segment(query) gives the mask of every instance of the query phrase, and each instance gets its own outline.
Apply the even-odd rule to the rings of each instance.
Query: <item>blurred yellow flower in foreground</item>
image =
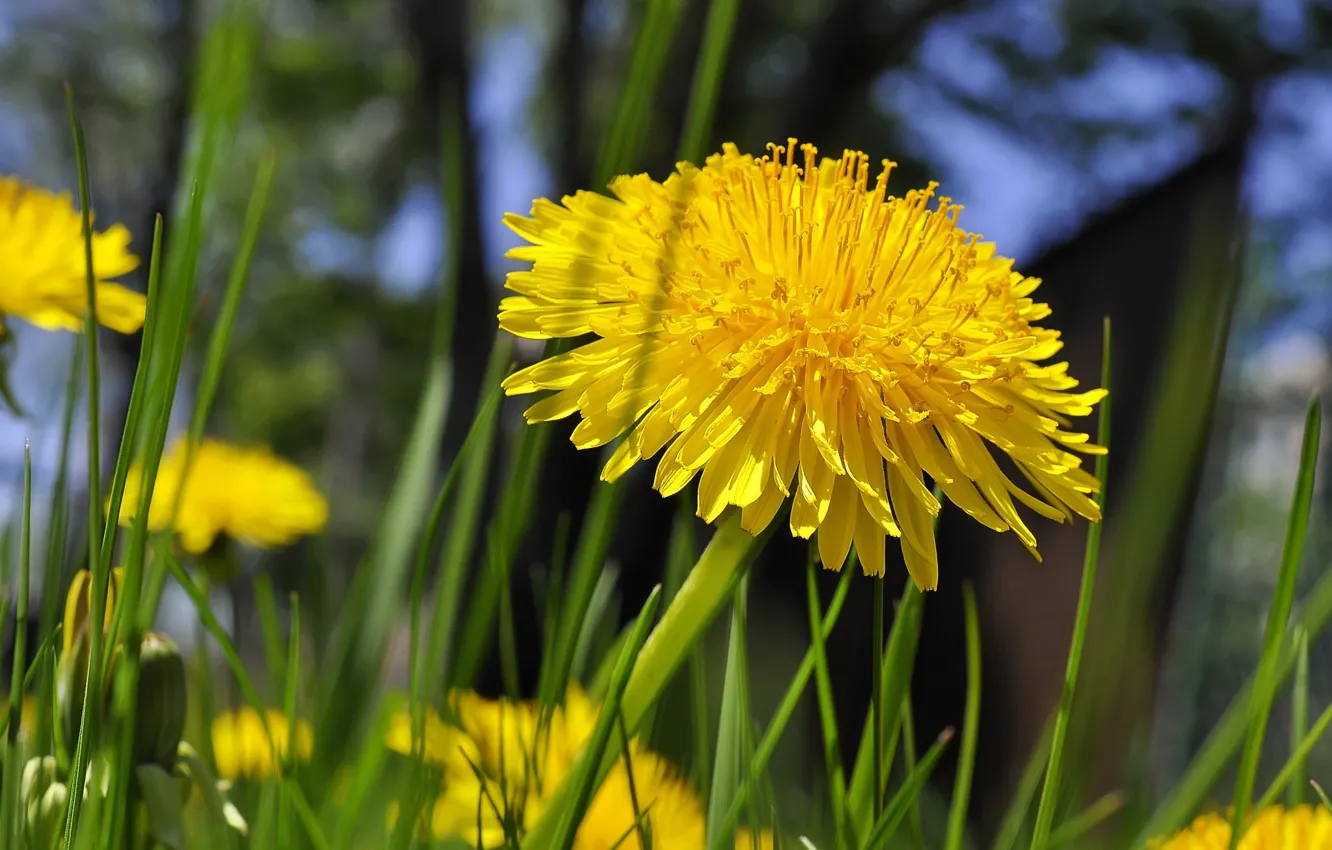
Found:
[[[293,728],[285,714],[277,709],[266,709],[263,720],[252,707],[247,706],[218,715],[213,721],[211,731],[215,765],[219,776],[225,779],[251,778],[258,779],[279,775],[282,761],[287,758],[289,744],[294,744],[294,759],[301,761],[308,760],[313,750],[313,730],[307,721],[298,718]],[[269,727],[265,731],[264,719]]]
[[[580,689],[572,688],[563,705],[543,719],[536,703],[485,700],[473,693],[454,694],[450,699],[460,725],[450,726],[431,713],[427,718],[423,751],[427,761],[442,771],[443,790],[423,820],[437,838],[460,837],[475,846],[490,848],[505,844],[506,827],[521,834],[540,817],[546,799],[567,775],[579,751],[591,735],[599,708]],[[636,825],[639,814],[650,825],[653,848],[695,850],[705,844],[705,810],[695,791],[665,760],[633,740],[627,756],[633,772],[621,757],[593,797],[574,841],[575,850],[605,850],[643,847]],[[412,753],[410,719],[404,714],[390,723],[387,746],[406,755]],[[737,837],[737,848],[771,848],[771,837],[765,832],[755,845],[747,831]]]
[[[1238,850],[1332,850],[1332,813],[1322,806],[1304,805],[1288,810],[1277,804],[1261,811],[1239,841]],[[1199,816],[1190,826],[1168,838],[1155,840],[1149,843],[1150,850],[1226,850],[1230,847],[1231,825],[1228,819],[1216,813]]]
[[[1034,325],[1052,311],[1029,297],[1039,284],[956,223],[960,207],[943,198],[929,210],[936,183],[900,198],[887,195],[890,161],[872,182],[869,158],[858,151],[819,161],[815,146],[790,142],[757,159],[728,144],[701,169],[685,162],[661,184],[644,175],[619,177],[609,185],[614,198],[590,192],[534,203],[530,218],[509,214],[504,221],[528,242],[507,255],[534,265],[508,275],[506,286],[518,294],[500,303],[499,326],[521,338],[542,339],[597,335],[598,339],[519,371],[503,382],[507,394],[557,391],[526,410],[529,423],[582,414],[571,440],[581,449],[602,446],[629,432],[601,472],[608,482],[661,451],[654,485],[664,496],[679,492],[699,473],[698,515],[711,523],[733,504],[751,534],[766,528],[790,495],[790,530],[801,538],[816,534],[825,567],[840,569],[854,541],[866,573],[883,574],[885,534],[900,537],[906,564],[918,587],[935,588],[938,565],[930,517],[940,509],[924,476],[934,479],[951,501],[994,531],[1012,530],[1034,555],[1037,540],[1015,508],[1014,499],[1048,518],[1101,517],[1091,497],[1099,486],[1072,451],[1102,453],[1066,417],[1088,415],[1105,391],[1066,392],[1077,386],[1064,363],[1038,365],[1062,348],[1058,332]],[[1008,479],[990,452],[990,444],[1009,455],[1037,495]]]
[[[232,446],[216,440],[204,439],[189,457],[190,469],[185,476],[186,451],[183,439],[164,452],[156,477],[148,519],[149,529],[160,530],[167,525],[184,477],[184,489],[174,527],[185,550],[196,554],[207,551],[218,534],[225,533],[243,543],[263,548],[289,544],[302,536],[320,531],[327,521],[328,504],[307,473],[264,448]],[[122,526],[133,522],[144,482],[141,465],[136,463],[128,473],[119,521]]]
[[[27,184],[17,178],[0,176],[0,315],[20,317],[43,329],[81,331],[86,313],[86,261],[81,212],[75,208],[69,193],[56,194]],[[120,223],[93,235],[93,266],[96,277],[96,317],[101,324],[122,333],[133,333],[142,327],[146,310],[146,296],[109,281],[137,269],[139,259],[129,251],[130,232]]]

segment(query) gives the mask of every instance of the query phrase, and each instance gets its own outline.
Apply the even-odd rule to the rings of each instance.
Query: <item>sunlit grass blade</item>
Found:
[[[1067,659],[1065,677],[1052,734],[1050,753],[1031,842],[1031,850],[1044,850],[1050,835],[1062,780],[1063,756],[1090,619],[1099,558],[1102,522],[1090,524],[1087,537],[1082,575],[1071,642]],[[1109,389],[1111,380],[1111,326],[1108,317],[1103,324],[1101,387]],[[1111,399],[1107,397],[1100,402],[1097,437],[1100,445],[1109,449]],[[1108,468],[1108,453],[1096,456],[1095,475],[1101,486],[1094,498],[1099,508],[1104,509]]]
[[[1150,837],[1171,832],[1187,821],[1212,789],[1237,751],[1245,744],[1258,694],[1259,674],[1264,668],[1265,656],[1260,662],[1260,668],[1249,679],[1224,712],[1178,782],[1166,793],[1135,840],[1135,845],[1145,843]],[[1332,572],[1323,574],[1296,612],[1294,628],[1303,630],[1310,641],[1315,640],[1332,618]],[[1291,673],[1296,663],[1297,649],[1293,637],[1287,634],[1279,643],[1275,659],[1269,668],[1273,677],[1262,686],[1275,692]],[[1308,501],[1304,501],[1305,519],[1299,520],[1296,510],[1292,512],[1287,530],[1287,545],[1283,548],[1282,569],[1295,556],[1290,545],[1293,534],[1297,534],[1302,543],[1307,516]],[[1305,453],[1310,435],[1306,432],[1293,503],[1298,508],[1304,491],[1311,481],[1312,466],[1306,467]],[[1309,409],[1309,417],[1317,415],[1316,399]],[[1268,617],[1281,613],[1273,609]]]
[[[711,0],[699,55],[695,69],[688,107],[677,152],[677,159],[697,163],[705,156],[719,93],[724,76],[725,67],[740,6],[740,0]]]
[[[1125,794],[1113,792],[1103,796],[1091,804],[1088,808],[1072,817],[1051,832],[1048,839],[1048,846],[1055,847],[1070,845],[1122,809],[1125,803]]]
[[[952,728],[946,728],[939,736],[921,760],[913,773],[906,778],[900,788],[886,804],[883,812],[873,825],[863,846],[867,850],[881,850],[886,847],[910,807],[912,800],[919,795],[953,734]]]
[[[806,653],[755,748],[753,757],[719,828],[721,834],[726,834],[736,826],[754,788],[760,780],[814,672],[814,650],[812,646]],[[854,550],[842,570],[838,586],[823,618],[820,633],[825,642],[835,625],[850,589],[850,585],[858,564]],[[721,850],[726,846],[723,841],[709,842],[709,850]]]
[[[971,584],[964,586],[965,625],[967,660],[967,694],[965,702],[963,731],[945,842],[945,850],[962,850],[965,838],[979,727],[981,696],[981,647],[980,628],[974,593]]]
[[[621,711],[622,702],[636,664],[640,662],[640,654],[647,640],[661,600],[661,587],[657,586],[652,592],[640,613],[628,642],[621,653],[596,724],[568,781],[570,805],[559,813],[559,822],[549,845],[531,842],[528,847],[548,846],[557,850],[571,850],[576,834],[593,793],[601,781],[603,756],[617,724],[623,722]]]
[[[19,837],[16,816],[22,802],[19,798],[19,782],[21,763],[18,750],[22,708],[26,692],[25,683],[27,678],[26,659],[30,586],[30,563],[32,476],[31,448],[25,439],[22,517],[16,605],[11,674],[9,682],[5,757],[3,761],[3,786],[0,791],[0,845],[17,846]]]
[[[1287,761],[1259,800],[1253,807],[1253,811],[1258,812],[1273,804],[1281,791],[1296,782],[1303,784],[1308,781],[1305,775],[1306,762],[1309,755],[1332,723],[1332,704],[1320,714],[1311,728],[1307,730],[1295,744]],[[1302,799],[1288,804],[1293,807],[1303,803]]]
[[[924,599],[913,583],[908,580],[894,617],[883,665],[882,684],[879,699],[883,709],[883,722],[887,728],[878,735],[883,751],[880,757],[890,764],[894,750],[897,732],[900,728],[900,707],[908,694],[922,619]],[[853,845],[858,837],[866,836],[875,820],[875,798],[883,793],[882,787],[875,789],[873,714],[872,710],[863,729],[849,785],[846,813]]]
[[[707,811],[707,836],[710,844],[734,842],[733,831],[722,831],[722,820],[744,777],[743,773],[746,762],[744,741],[748,734],[750,716],[747,646],[747,607],[748,585],[747,577],[741,577],[733,597],[722,691],[720,721],[716,739],[714,765]]]
[[[267,572],[260,572],[254,578],[252,584],[256,612],[260,627],[261,643],[273,693],[280,693],[287,676],[286,667],[286,657],[287,650],[282,636],[275,594],[271,577]]]
[[[1309,730],[1309,709],[1310,703],[1308,634],[1298,626],[1295,630],[1296,655],[1297,659],[1292,697],[1291,738],[1291,773],[1288,786],[1287,806],[1294,808],[1304,802],[1305,783],[1307,779],[1305,758],[1298,755]],[[1261,804],[1255,809],[1261,811]]]
[[[806,591],[814,665],[816,689],[823,749],[835,835],[840,837],[843,825],[846,789],[844,770],[841,762],[839,737],[831,677],[828,666],[826,644],[821,625],[822,617],[820,609],[816,579],[817,548],[811,543],[806,568]]]
[[[1233,801],[1234,811],[1230,848],[1235,850],[1245,829],[1265,733],[1277,687],[1279,655],[1293,605],[1298,574],[1308,527],[1321,427],[1321,409],[1316,397],[1308,408],[1298,473],[1280,566],[1269,612],[1250,710],[1250,728],[1242,754]]]

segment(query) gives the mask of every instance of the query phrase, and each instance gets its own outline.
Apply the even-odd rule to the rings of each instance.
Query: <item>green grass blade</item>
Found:
[[[712,0],[709,9],[678,150],[677,158],[698,164],[707,152],[709,137],[740,5],[739,0]]]
[[[1145,843],[1149,838],[1171,832],[1187,821],[1198,808],[1219,779],[1230,761],[1243,744],[1249,726],[1250,706],[1256,680],[1255,673],[1232,700],[1179,780],[1164,796],[1135,840],[1135,846]],[[1332,571],[1322,575],[1298,609],[1296,626],[1306,631],[1310,641],[1315,640],[1332,618]],[[1283,644],[1276,669],[1278,688],[1290,674],[1296,665],[1296,648],[1293,639],[1287,639]]]
[[[1125,804],[1125,795],[1118,792],[1112,792],[1098,799],[1082,812],[1076,815],[1051,832],[1048,843],[1052,848],[1071,844],[1121,810]]]
[[[26,645],[30,588],[30,551],[31,529],[32,473],[30,445],[25,439],[22,520],[18,569],[18,588],[11,674],[8,690],[8,724],[3,786],[0,790],[0,843],[12,847],[20,843],[16,816],[21,804],[19,783],[21,764],[18,751],[21,712],[26,690]]]
[[[443,265],[425,381],[399,468],[369,554],[357,572],[327,658],[328,688],[321,691],[320,706],[325,706],[350,689],[367,687],[374,674],[398,607],[435,486],[439,460],[439,445],[448,415],[453,380],[452,347],[460,272],[461,253],[457,250],[445,252],[451,261]],[[464,207],[462,187],[462,141],[466,117],[459,114],[456,102],[448,101],[441,116],[443,193],[448,211],[445,245],[461,245]],[[356,721],[346,710],[321,718],[320,730],[348,728]]]
[[[636,38],[626,75],[626,80],[610,130],[604,138],[598,156],[594,179],[597,186],[604,186],[614,176],[625,172],[637,162],[651,125],[652,109],[658,85],[666,64],[670,45],[678,25],[682,4],[681,0],[648,0]]]
[[[875,582],[873,594],[872,627],[871,635],[872,645],[872,680],[870,746],[873,786],[871,811],[876,820],[882,813],[883,797],[887,782],[885,765],[884,692],[884,592],[883,581]],[[909,702],[909,694],[901,702]],[[891,753],[887,760],[891,764]]]
[[[1304,803],[1304,792],[1307,779],[1307,770],[1305,758],[1296,756],[1309,730],[1309,707],[1310,703],[1308,637],[1305,631],[1297,627],[1295,634],[1297,659],[1292,699],[1291,740],[1291,760],[1292,772],[1288,787],[1287,806],[1294,808]]]
[[[216,394],[241,301],[244,294],[259,235],[261,231],[276,168],[276,156],[270,151],[261,160],[243,222],[239,247],[229,274],[219,315],[210,338],[200,377],[189,427],[190,444],[197,444],[202,437]]]
[[[437,673],[436,688],[426,687],[425,696],[427,702],[432,701],[438,687],[452,681],[448,671],[452,661],[452,652],[457,616],[465,583],[474,534],[484,502],[485,489],[490,468],[498,406],[489,407],[491,420],[480,427],[481,440],[471,456],[462,458],[458,499],[449,524],[439,562],[439,572],[432,613],[433,620],[425,657],[426,669]],[[483,384],[497,393],[500,379],[509,362],[510,341],[499,336],[492,351]]]
[[[260,572],[255,577],[252,584],[258,621],[260,625],[261,641],[273,694],[280,693],[287,677],[286,660],[287,648],[282,637],[275,594],[271,577],[267,572]]]
[[[1234,796],[1234,815],[1230,848],[1235,850],[1245,828],[1265,732],[1277,686],[1279,655],[1293,604],[1310,514],[1321,424],[1321,407],[1316,398],[1309,404],[1297,478],[1278,577],[1274,590],[1251,704],[1250,729],[1241,758]]]
[[[618,570],[608,567],[600,573],[593,589],[586,612],[577,635],[569,672],[571,680],[581,682],[588,671],[589,659],[593,644],[607,616],[613,599],[618,578]],[[611,612],[611,616],[618,616],[618,613]]]
[[[1323,805],[1327,810],[1332,811],[1332,803],[1319,783],[1314,780],[1309,780],[1309,784],[1313,789]]]
[[[981,692],[981,643],[979,619],[973,590],[969,582],[964,588],[965,624],[967,659],[967,693],[965,703],[963,732],[945,842],[945,850],[961,850],[965,837],[979,727]]]
[[[300,677],[301,631],[300,600],[296,592],[289,596],[290,626],[283,705],[285,714],[290,720],[285,752],[289,754],[296,753],[297,712],[297,703]],[[291,819],[293,796],[287,789],[295,782],[294,774],[300,769],[293,758],[291,766],[292,783],[284,784],[280,798],[278,818],[278,847],[289,847],[293,845],[294,828]]]
[[[886,725],[890,720],[889,733],[879,735],[888,763],[894,750],[897,731],[900,727],[900,706],[908,695],[923,613],[924,597],[911,581],[907,581],[890,630],[887,651],[882,663],[883,673],[880,700],[885,712],[883,719]],[[847,824],[853,836],[866,836],[874,822],[874,798],[882,793],[882,788],[876,789],[873,768],[873,712],[867,718],[852,771],[847,804]]]
[[[722,829],[722,820],[744,777],[743,772],[746,760],[744,743],[751,721],[748,687],[747,628],[747,606],[748,584],[747,577],[742,577],[734,594],[729,629],[726,666],[724,670],[720,720],[715,747],[715,757],[707,815],[707,837],[710,844],[724,843],[728,845],[735,843],[733,831]]]
[[[886,805],[884,811],[874,824],[864,845],[867,850],[883,850],[906,814],[912,802],[920,793],[953,734],[952,728],[948,728],[941,733],[922,759],[915,771],[905,779],[902,785]]]
[[[63,574],[67,539],[69,502],[68,481],[69,459],[75,413],[80,392],[84,338],[80,335],[76,340],[67,375],[60,433],[60,451],[49,506],[39,623],[40,633],[48,633],[57,627],[64,587]]]
[[[817,548],[810,543],[806,569],[806,590],[817,698],[823,749],[835,834],[840,838],[842,832],[846,791],[844,770],[841,762],[840,745],[831,676],[828,666],[826,643],[821,627],[822,617],[819,604],[816,575]]]
[[[89,623],[102,624],[104,616],[109,571],[101,566],[100,547],[104,519],[102,511],[100,475],[100,395],[95,271],[93,265],[92,214],[87,159],[83,131],[78,117],[72,88],[66,85],[66,102],[76,157],[83,233],[86,294],[84,333],[86,344],[87,392],[85,402],[87,407],[88,529],[88,565],[93,578],[88,617]],[[101,692],[103,628],[93,626],[89,631],[89,659],[82,711],[71,770],[73,776],[83,776],[93,746],[93,737],[99,733],[101,704],[94,695]],[[68,796],[63,840],[66,847],[72,847],[77,836],[84,789],[82,783],[74,783]]]
[[[1276,798],[1283,789],[1296,782],[1303,784],[1308,781],[1305,772],[1307,758],[1332,723],[1332,706],[1328,706],[1319,716],[1312,727],[1307,730],[1295,744],[1287,761],[1258,802],[1254,805],[1253,810],[1259,812],[1275,802]],[[1302,800],[1290,803],[1292,807],[1301,804]]]
[[[559,812],[560,821],[549,846],[558,850],[569,850],[573,847],[575,836],[594,791],[600,785],[602,760],[617,723],[622,722],[621,706],[634,669],[647,640],[661,600],[661,587],[657,586],[649,596],[637,620],[628,643],[622,651],[595,726],[568,783],[570,790],[570,806]],[[530,846],[542,846],[534,841]]]
[[[911,700],[904,700],[901,713],[901,729],[904,776],[914,772],[918,763],[918,757],[916,752],[914,719]],[[913,849],[920,850],[927,847],[919,795],[912,800],[908,813],[908,826]]]
[[[1021,775],[1013,796],[997,831],[991,850],[1011,850],[1016,847],[1032,805],[1040,788],[1050,752],[1053,729],[1053,716],[1045,727]]]
[[[1102,522],[1090,524],[1084,554],[1084,562],[1072,638],[1066,665],[1065,678],[1054,726],[1048,764],[1037,813],[1031,844],[1032,850],[1044,850],[1049,839],[1061,786],[1064,748],[1072,715],[1076,688],[1090,620],[1099,559]],[[1110,387],[1111,327],[1108,317],[1103,326],[1101,388]],[[1100,404],[1097,435],[1100,445],[1108,449],[1110,444],[1110,418],[1111,402],[1108,396]],[[1108,453],[1096,457],[1095,474],[1101,486],[1094,498],[1098,506],[1104,510],[1108,467]]]
[[[814,651],[811,646],[804,656],[784,695],[756,746],[749,768],[719,828],[721,833],[726,834],[735,827],[754,787],[763,775],[781,737],[814,673]],[[835,625],[850,589],[850,584],[857,566],[854,550],[843,570],[837,589],[822,620],[821,635],[825,642]],[[718,841],[709,843],[710,850],[723,850],[724,842]]]
[[[733,512],[722,523],[674,600],[668,608],[640,651],[621,703],[624,722],[629,735],[636,734],[642,721],[699,638],[711,623],[760,548],[773,526],[756,540],[739,527],[739,512]],[[555,819],[571,802],[573,790],[567,777],[547,800],[545,812],[528,834],[528,848],[550,847],[556,825]],[[618,747],[609,747],[602,759],[618,758]],[[575,767],[589,760],[585,751]]]
[[[161,298],[161,255],[163,231],[163,222],[160,214],[155,217],[153,238],[148,272],[147,305],[140,352],[133,381],[119,450],[117,456],[107,508],[108,519],[102,541],[102,555],[104,567],[109,570],[114,551],[114,541],[122,504],[125,483],[139,438],[141,420],[147,396],[150,392],[149,382],[152,359],[152,348],[157,335]]]

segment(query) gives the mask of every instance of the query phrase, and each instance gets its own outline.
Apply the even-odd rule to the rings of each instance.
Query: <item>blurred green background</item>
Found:
[[[902,162],[891,186],[900,192],[933,178],[967,207],[962,220],[1041,278],[1075,373],[1091,386],[1099,372],[1102,317],[1114,322],[1113,439],[1106,545],[1077,750],[1088,794],[1136,784],[1161,789],[1176,777],[1255,662],[1279,554],[1307,398],[1332,382],[1332,5],[1305,0],[1127,2],[1067,0],[743,0],[708,149],[732,140],[749,152],[793,134],[833,154],[847,146]],[[264,442],[314,472],[333,505],[325,535],[277,553],[244,552],[247,576],[216,598],[246,656],[263,665],[247,578],[266,572],[279,588],[302,591],[310,634],[326,632],[383,509],[419,399],[442,267],[456,262],[460,287],[449,424],[441,440],[441,465],[453,459],[478,400],[512,237],[499,223],[503,211],[525,212],[533,199],[589,187],[646,3],[626,0],[270,0],[254,57],[247,108],[223,179],[213,187],[199,314],[215,312],[260,154],[271,146],[279,159],[276,182],[210,431],[239,442]],[[75,86],[87,135],[99,222],[126,221],[146,256],[154,214],[174,204],[203,30],[218,5],[204,0],[4,0],[0,5],[0,170],[60,189],[75,184],[61,82]],[[983,618],[985,681],[974,825],[991,831],[1059,693],[1086,526],[1036,525],[1046,562],[1035,565],[1010,534],[999,538],[946,513],[941,526],[942,590],[929,598],[913,692],[921,741],[960,721],[965,685],[961,585],[975,582]],[[573,423],[557,425],[534,516],[512,571],[524,683],[530,688],[540,651],[530,613],[565,526],[576,529],[597,470],[594,452],[579,457],[565,439]],[[0,417],[0,499],[11,508],[20,496],[22,439],[33,439],[38,492],[52,483],[71,339],[19,328],[14,382],[31,415]],[[807,642],[802,548],[778,535],[756,569],[751,617],[756,714],[763,719]],[[671,168],[708,4],[675,0],[652,25],[673,28],[647,135],[627,141],[627,158],[660,178]],[[609,550],[624,611],[635,611],[662,573],[673,506],[649,491],[650,471],[639,470],[624,487],[620,532]],[[858,728],[869,693],[869,596],[855,593],[831,644],[835,687],[848,729]],[[139,340],[106,335],[105,435],[118,440]],[[441,197],[441,117],[455,104],[466,117],[456,209]],[[795,789],[818,760],[813,712],[779,755]],[[1328,563],[1328,489],[1320,476],[1302,585]],[[1311,654],[1314,704],[1332,699],[1332,648],[1320,641]],[[183,596],[168,595],[162,627],[188,645],[194,621]],[[501,451],[521,426],[522,399],[502,410]],[[660,743],[688,764],[687,738],[663,724]],[[388,658],[385,681],[402,683],[405,648]],[[1310,773],[1332,772],[1332,748],[1319,747]],[[540,348],[522,342],[514,358],[530,363]],[[482,687],[499,692],[498,669],[488,669]],[[1279,708],[1270,746],[1284,747]],[[500,454],[493,491],[513,458]],[[890,593],[904,580],[890,565]]]

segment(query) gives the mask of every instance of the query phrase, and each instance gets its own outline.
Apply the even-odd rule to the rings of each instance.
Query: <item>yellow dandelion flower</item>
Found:
[[[872,182],[868,156],[857,151],[818,161],[816,148],[790,142],[757,159],[728,144],[700,168],[684,162],[662,184],[643,174],[614,179],[610,197],[590,192],[534,204],[530,218],[509,214],[504,222],[530,243],[508,254],[533,266],[510,274],[499,315],[500,327],[522,338],[543,339],[596,335],[598,339],[519,371],[503,382],[507,394],[555,390],[525,412],[531,423],[582,415],[571,439],[580,448],[603,446],[628,432],[603,469],[602,479],[615,480],[639,461],[662,452],[654,485],[665,496],[679,491],[699,474],[698,514],[711,523],[734,504],[751,534],[767,527],[789,495],[791,533],[817,539],[824,566],[840,569],[854,541],[867,574],[883,574],[885,534],[901,538],[907,568],[921,588],[936,587],[938,566],[930,518],[940,507],[924,478],[930,477],[956,505],[994,531],[1012,530],[1034,554],[1037,540],[1016,509],[1014,500],[1051,519],[1101,516],[1090,495],[1099,487],[1073,452],[1101,453],[1066,417],[1088,415],[1105,391],[1076,392],[1065,362],[1038,366],[1062,348],[1058,332],[1036,326],[1051,310],[1030,297],[1040,281],[1020,274],[988,244],[957,226],[961,207],[942,197],[929,209],[936,185],[895,198],[887,194],[890,161]],[[1010,481],[991,454],[990,444],[1009,455],[1037,495]]]
[[[422,756],[426,763],[460,774],[473,774],[470,765],[480,764],[482,759],[475,742],[463,730],[442,721],[436,712],[428,709],[424,721]],[[415,755],[413,744],[412,725],[413,719],[409,713],[401,712],[393,716],[385,733],[385,745],[391,750],[409,756]]]
[[[426,722],[426,759],[430,759],[434,745],[453,748],[434,762],[445,769],[444,788],[423,820],[438,838],[459,837],[478,847],[498,847],[505,843],[506,828],[523,832],[541,816],[547,799],[568,773],[596,723],[599,707],[578,688],[570,689],[564,705],[543,717],[537,703],[486,700],[471,692],[452,695],[460,728]],[[575,839],[576,850],[610,850],[615,847],[642,848],[635,824],[639,813],[650,825],[653,847],[696,849],[704,844],[705,820],[703,805],[687,781],[679,777],[669,763],[634,740],[628,753],[633,775],[623,759],[616,764],[593,796]],[[399,720],[389,727],[389,746],[400,752],[410,752],[410,728],[401,729]],[[449,753],[468,752],[467,759],[454,759]],[[456,733],[464,733],[469,743],[459,744]]]
[[[221,532],[243,543],[263,548],[289,544],[304,535],[319,532],[327,521],[328,505],[308,474],[264,448],[233,446],[207,438],[197,446],[189,460],[190,468],[185,476],[185,443],[180,440],[164,453],[158,470],[148,517],[148,528],[158,531],[166,526],[184,480],[175,527],[183,548],[195,554],[207,551]],[[136,513],[143,482],[142,467],[136,463],[127,476],[119,524],[131,525]]]
[[[251,707],[245,706],[234,711],[221,714],[213,720],[211,732],[215,764],[219,776],[225,779],[251,778],[258,779],[279,775],[282,761],[287,758],[289,743],[294,744],[295,759],[302,761],[309,759],[313,750],[313,730],[309,723],[301,718],[296,721],[294,729],[284,713],[275,709],[266,709],[264,719]],[[267,732],[263,720],[267,719]]]
[[[55,194],[29,185],[15,177],[0,176],[0,315],[18,316],[43,329],[81,331],[87,306],[85,252],[81,212],[74,207],[70,193]],[[93,265],[96,278],[97,320],[102,324],[123,334],[139,331],[145,319],[146,296],[109,281],[137,269],[139,259],[129,251],[130,232],[118,223],[107,230],[93,235]]]
[[[1261,810],[1241,839],[1238,846],[1239,850],[1332,850],[1332,813],[1322,806],[1303,805],[1287,810],[1278,804]],[[1190,826],[1167,838],[1153,840],[1149,845],[1150,850],[1226,850],[1230,847],[1231,827],[1229,819],[1217,813],[1208,813],[1197,818]]]
[[[736,834],[736,850],[773,850],[775,843],[771,831],[767,830],[759,831],[757,839],[749,829],[741,827]]]

